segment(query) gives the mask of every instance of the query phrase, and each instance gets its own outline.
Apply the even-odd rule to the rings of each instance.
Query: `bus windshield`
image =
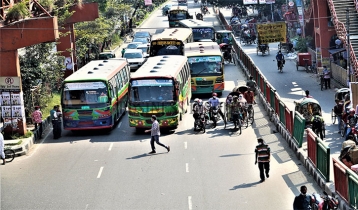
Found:
[[[169,55],[184,55],[184,45],[182,41],[177,40],[173,41],[174,40],[167,41],[163,40],[165,41],[152,41],[151,45],[150,50],[151,51],[150,56]]]
[[[188,19],[187,18],[187,11],[183,10],[171,10],[169,13],[169,19],[173,21],[180,20]]]
[[[107,103],[108,101],[108,96],[107,87],[105,83],[103,82],[76,82],[72,83],[66,83],[63,90],[63,105],[77,105],[96,104]]]
[[[173,101],[174,99],[174,89],[173,82],[172,80],[164,79],[146,79],[144,80],[134,80],[131,82],[130,99],[131,102],[146,102],[167,101]]]
[[[195,41],[203,39],[209,39],[214,40],[215,38],[215,33],[213,29],[214,28],[207,27],[209,28],[194,28],[192,29],[194,38]]]
[[[192,57],[188,58],[188,60],[192,76],[197,76],[201,75],[202,76],[217,75],[221,75],[222,73],[222,58],[219,56],[201,56],[199,57]]]

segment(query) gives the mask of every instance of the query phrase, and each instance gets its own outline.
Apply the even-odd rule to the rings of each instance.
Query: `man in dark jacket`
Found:
[[[307,194],[307,187],[303,185],[300,189],[301,193],[301,194],[295,197],[293,205],[293,209],[296,210],[311,210],[312,208],[312,200],[311,195]]]

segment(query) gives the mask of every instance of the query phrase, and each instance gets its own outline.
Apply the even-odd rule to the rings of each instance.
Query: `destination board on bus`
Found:
[[[145,80],[136,80],[132,81],[132,86],[172,86],[173,84],[172,80],[166,79],[149,79]]]
[[[192,29],[193,33],[212,33],[213,31],[213,29],[211,28],[194,28]]]
[[[188,12],[185,10],[172,10],[168,13],[173,14],[185,14]]]
[[[191,63],[207,62],[221,62],[221,57],[219,56],[202,56],[200,57],[192,57],[188,58],[188,62]]]
[[[100,89],[104,88],[107,86],[102,82],[82,82],[80,83],[66,83],[65,86],[65,90],[83,90]]]
[[[154,46],[157,45],[178,45],[178,46],[182,44],[180,41],[172,40],[165,40],[161,41],[152,41],[152,45]]]

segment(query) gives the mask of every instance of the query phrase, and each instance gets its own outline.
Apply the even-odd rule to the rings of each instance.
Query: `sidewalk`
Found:
[[[291,136],[285,129],[275,115],[270,105],[265,103],[265,99],[261,94],[260,99],[265,104],[265,108],[276,127],[278,132],[280,132],[289,144],[291,148],[296,154],[297,158],[305,165],[306,169],[314,178],[314,179],[324,191],[325,190],[329,195],[335,192],[333,166],[332,160],[330,160],[330,182],[326,182],[321,176],[318,170],[307,160],[307,144],[305,136],[302,148],[298,148]],[[324,140],[327,145],[331,148],[331,158],[335,158],[339,156],[342,140],[336,133],[337,129],[337,124],[331,125],[330,114],[334,101],[334,94],[333,90],[328,90],[316,92],[315,98],[320,101],[325,121],[328,125],[327,128],[329,132]],[[312,74],[308,74],[304,71],[294,72],[298,74],[305,80],[298,82],[296,78],[296,89],[306,87],[312,87],[312,95],[314,90],[318,91],[318,84]],[[286,105],[289,106],[290,110],[294,110],[293,100],[294,96],[293,92],[288,94],[284,91],[276,90],[279,92],[281,97],[285,98]],[[340,209],[352,209],[344,200],[337,196],[340,201]],[[221,9],[221,10],[227,22],[231,16],[231,11],[226,9]],[[296,69],[295,62],[286,62],[288,63],[284,66],[289,69]],[[253,54],[247,53],[253,60],[257,59],[256,54]],[[260,69],[264,68],[266,64],[258,63],[257,66]],[[244,48],[249,50],[249,46]],[[246,72],[249,72],[245,69],[242,69]],[[270,78],[270,75],[266,76]],[[246,68],[242,65],[243,68]]]

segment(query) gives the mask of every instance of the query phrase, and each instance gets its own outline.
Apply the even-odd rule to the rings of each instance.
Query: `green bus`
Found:
[[[184,46],[186,43],[190,43],[194,41],[193,38],[192,30],[187,28],[173,28],[169,29],[164,29],[163,33],[153,35],[152,38],[150,46],[150,50],[149,55],[150,57],[164,55],[183,55],[185,54],[184,50]]]
[[[131,77],[129,87],[129,100],[128,105],[129,115],[129,125],[138,129],[147,128],[151,127],[151,116],[156,115],[161,128],[170,129],[176,129],[179,123],[182,119],[183,114],[190,108],[189,103],[191,95],[190,71],[186,56],[169,55],[171,56],[158,56],[148,58],[147,62],[136,71]]]
[[[168,15],[169,27],[171,28],[180,26],[178,24],[179,19],[180,20],[189,19],[193,19],[193,16],[190,15],[186,6],[178,6],[177,7],[173,7],[168,11]]]
[[[64,129],[69,130],[108,129],[111,129],[125,112],[128,98],[128,88],[130,76],[130,70],[125,59],[119,58],[115,58],[113,59],[92,61],[65,79],[61,92],[61,104],[63,111],[63,123]]]
[[[196,42],[192,43],[185,44],[185,54],[187,57],[190,68],[191,74],[191,88],[193,94],[211,93],[215,92],[221,95],[224,90],[224,60],[219,45],[215,42]]]
[[[206,22],[199,20],[188,19],[184,20],[180,20],[178,23],[180,27],[189,28],[193,29],[192,30],[194,42],[206,41],[211,40],[211,41],[215,41],[215,29],[212,23]]]

